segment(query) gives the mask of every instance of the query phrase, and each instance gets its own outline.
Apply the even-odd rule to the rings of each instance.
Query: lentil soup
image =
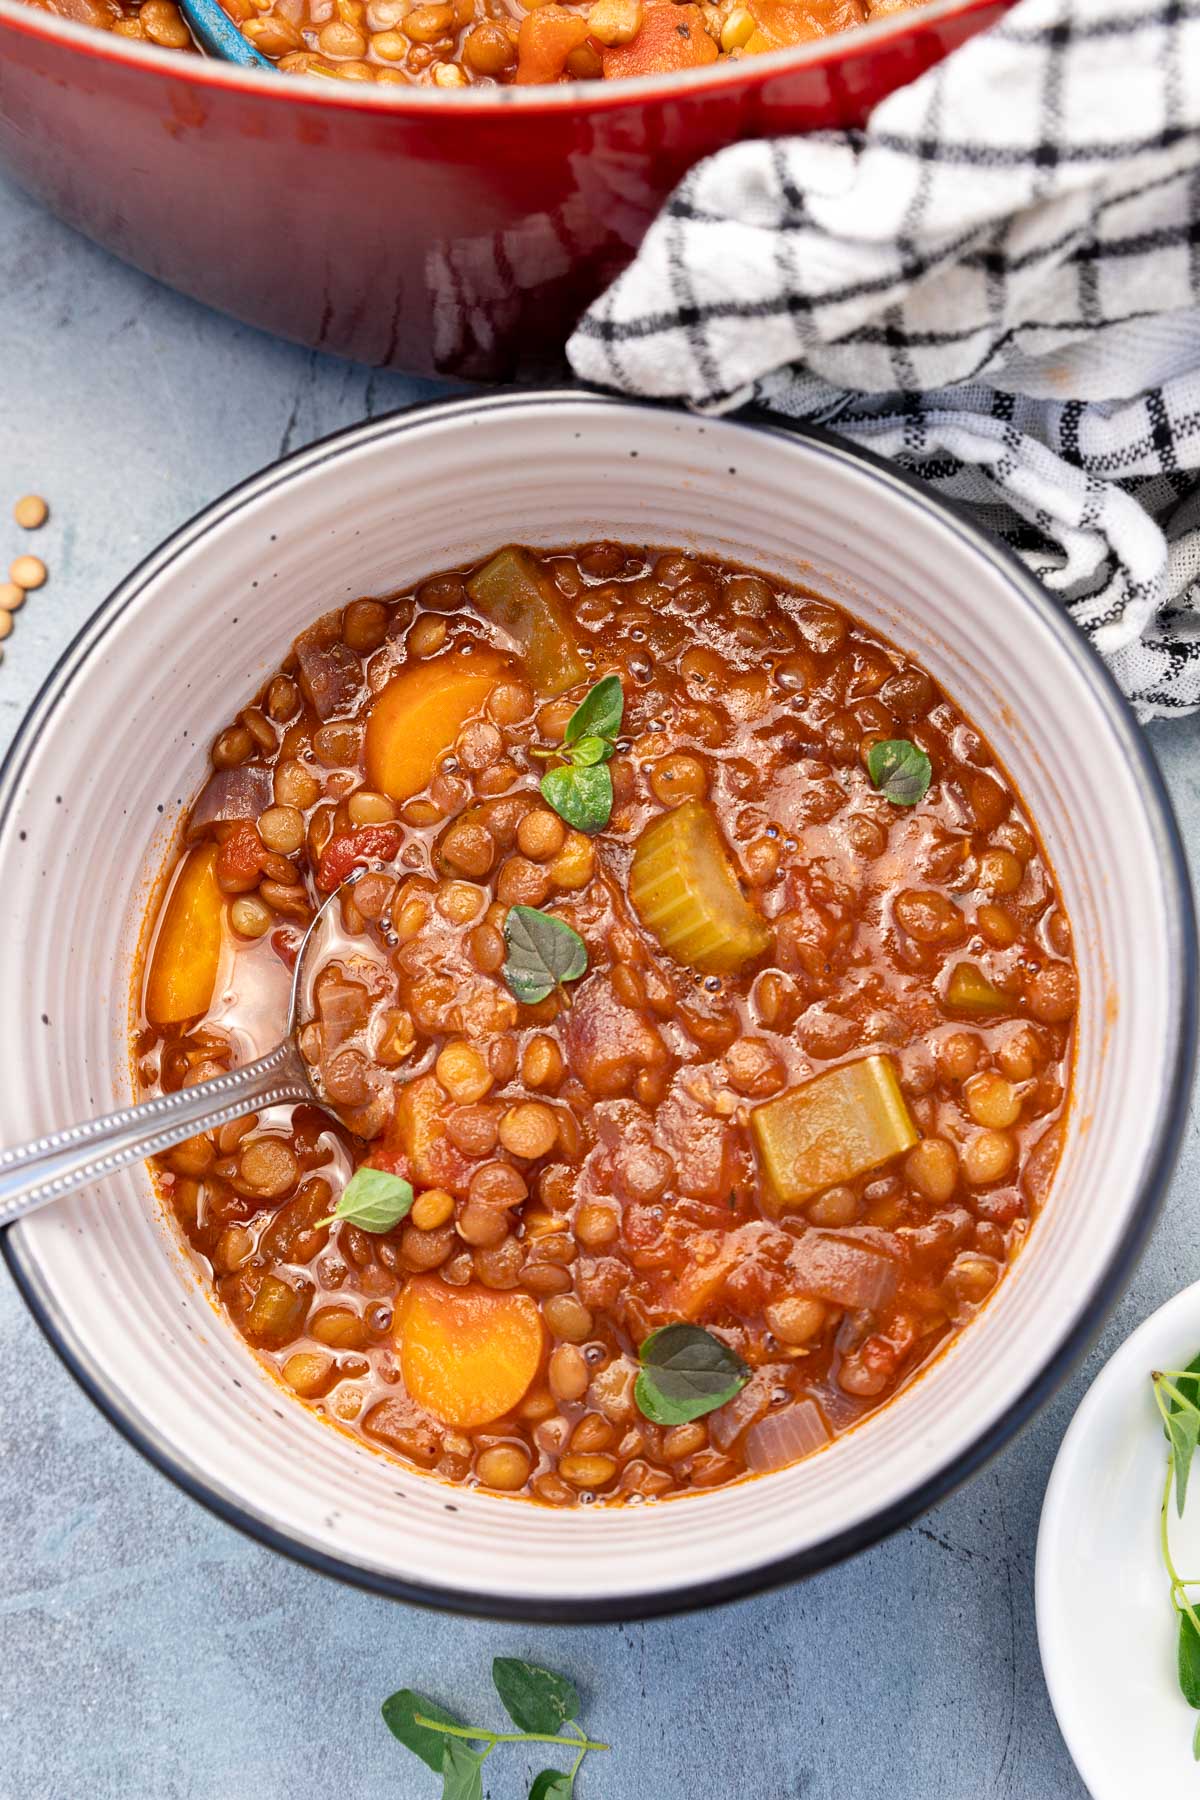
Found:
[[[656,0],[580,0],[579,4],[517,0],[221,0],[225,10],[257,50],[285,73],[400,86],[417,84],[451,88],[615,78],[666,73],[814,41],[911,8],[921,0]],[[45,11],[123,36],[176,50],[195,49],[187,23],[174,0],[28,0]]]
[[[649,1501],[781,1468],[820,1448],[897,1394],[982,1306],[1023,1242],[1055,1171],[1068,1097],[1076,990],[1069,926],[1033,825],[985,742],[921,667],[825,599],[689,555],[601,543],[557,554],[512,548],[387,600],[360,599],[317,620],[262,691],[213,741],[210,778],[190,811],[137,980],[136,1072],[147,1093],[207,1078],[279,1036],[291,963],[314,907],[354,872],[300,1045],[331,1108],[280,1109],[193,1139],[157,1160],[160,1189],[236,1328],[288,1388],[331,1421],[440,1478],[560,1505]]]

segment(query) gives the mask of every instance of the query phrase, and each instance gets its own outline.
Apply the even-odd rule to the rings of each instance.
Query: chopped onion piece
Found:
[[[896,1267],[892,1257],[829,1233],[807,1231],[798,1241],[789,1261],[795,1290],[851,1310],[865,1309],[874,1311],[893,1297],[897,1279]]]
[[[254,820],[273,803],[273,782],[271,770],[265,767],[244,765],[215,771],[199,796],[189,816],[185,839],[190,843],[200,837],[210,824]]]
[[[371,1000],[367,989],[357,982],[328,979],[321,984],[317,997],[323,1031],[323,1049],[325,1058],[331,1057],[345,1042],[365,1029],[370,1017]]]
[[[747,1467],[755,1474],[771,1472],[787,1466],[807,1456],[828,1442],[832,1435],[820,1410],[812,1400],[806,1399],[772,1414],[752,1426],[745,1438],[744,1454]]]
[[[778,1386],[786,1370],[787,1365],[759,1368],[736,1396],[712,1413],[709,1420],[709,1435],[711,1443],[722,1452],[727,1451],[744,1431],[767,1413],[774,1388]]]
[[[347,708],[358,692],[362,680],[359,659],[341,640],[327,645],[320,644],[316,631],[309,631],[296,640],[295,647],[299,683],[306,699],[322,721]]]

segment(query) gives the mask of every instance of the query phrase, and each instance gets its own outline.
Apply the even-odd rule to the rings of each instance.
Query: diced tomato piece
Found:
[[[454,1106],[433,1074],[426,1074],[404,1085],[400,1090],[389,1135],[388,1149],[398,1140],[411,1165],[410,1179],[429,1187],[443,1187],[455,1194],[465,1194],[475,1165],[457,1148],[446,1132],[446,1121]]]
[[[626,1244],[635,1249],[647,1248],[658,1241],[663,1234],[662,1208],[640,1203],[633,1203],[625,1208],[622,1217],[622,1235]]]
[[[216,864],[217,883],[227,892],[244,892],[257,884],[265,849],[255,825],[247,820],[237,824],[219,849]]]
[[[564,1035],[569,1063],[592,1096],[614,1097],[632,1091],[640,1075],[665,1071],[672,1057],[656,1024],[622,1003],[610,982],[603,976],[594,976],[581,986],[567,1018]]]
[[[549,4],[527,13],[521,23],[518,44],[518,61],[515,84],[546,83],[562,78],[568,56],[585,43],[589,35],[586,21],[582,16],[556,4]]]
[[[729,1194],[733,1178],[733,1136],[728,1122],[711,1114],[682,1087],[676,1087],[659,1106],[655,1120],[655,1141],[670,1157],[674,1184],[685,1195],[708,1200],[724,1200]]]
[[[359,826],[353,831],[334,836],[326,846],[319,860],[316,878],[317,889],[330,894],[342,883],[356,866],[376,860],[392,861],[400,849],[400,830],[397,825],[384,823]]]
[[[289,971],[294,970],[302,935],[294,928],[285,926],[278,928],[271,933],[270,942],[273,952]]]
[[[406,1180],[411,1180],[411,1162],[404,1150],[398,1146],[392,1148],[376,1145],[366,1159],[364,1166],[380,1170]]]
[[[726,1278],[738,1264],[745,1251],[740,1233],[734,1232],[722,1238],[716,1233],[698,1233],[689,1245],[689,1250],[698,1253],[677,1279],[672,1305],[677,1316],[691,1320],[698,1318],[714,1303],[722,1288]]]
[[[606,79],[672,72],[713,63],[718,57],[717,43],[707,31],[699,5],[692,4],[668,4],[647,6],[641,31],[628,43],[605,49],[603,53],[603,74]]]

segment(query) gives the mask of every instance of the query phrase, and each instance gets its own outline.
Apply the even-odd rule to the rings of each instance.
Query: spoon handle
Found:
[[[217,0],[180,0],[180,8],[195,38],[211,56],[242,67],[262,70],[275,74],[275,65],[252,45]]]
[[[123,1108],[95,1120],[54,1132],[24,1145],[0,1151],[0,1229],[27,1213],[139,1160],[160,1152],[203,1130],[219,1126],[263,1106],[314,1099],[300,1058],[292,1042],[286,1039],[266,1056],[209,1080]]]

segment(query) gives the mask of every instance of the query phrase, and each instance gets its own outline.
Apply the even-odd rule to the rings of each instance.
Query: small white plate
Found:
[[[1036,1603],[1039,1643],[1047,1686],[1063,1736],[1094,1800],[1130,1800],[1147,1793],[1159,1800],[1198,1800],[1200,1767],[1192,1756],[1192,1739],[1198,1716],[1179,1693],[1175,1669],[1177,1629],[1158,1537],[1167,1448],[1149,1377],[1154,1369],[1181,1369],[1200,1352],[1200,1286],[1197,1282],[1153,1314],[1109,1360],[1081,1403],[1059,1450],[1043,1506],[1037,1546]],[[1184,1520],[1171,1508],[1171,1552],[1180,1574],[1200,1576],[1200,1470],[1195,1466]]]

